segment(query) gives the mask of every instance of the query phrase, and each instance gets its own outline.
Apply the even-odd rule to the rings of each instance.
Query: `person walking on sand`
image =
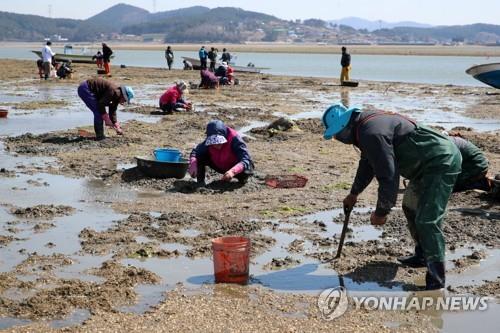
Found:
[[[172,50],[170,46],[169,45],[165,51],[165,58],[167,62],[168,68],[170,70],[171,70],[174,59],[174,55]]]
[[[43,48],[41,53],[42,55],[42,59],[43,63],[42,65],[44,73],[44,79],[47,80],[50,76],[53,59],[54,55],[56,54],[52,51],[51,46],[52,45],[51,41],[47,41],[45,46]]]
[[[235,130],[227,126],[221,120],[213,120],[208,123],[206,129],[206,137],[204,141],[196,146],[191,152],[188,172],[192,178],[197,178],[197,183],[201,186],[205,186],[205,181],[206,165],[219,173],[223,174],[221,180],[226,181],[230,181],[235,177],[241,184],[245,184],[250,176],[253,175],[254,165],[251,158],[246,144]]]
[[[351,57],[349,53],[347,53],[347,51],[346,47],[342,47],[341,49],[342,51],[341,62],[342,70],[341,68],[340,81],[341,85],[342,85],[344,81],[349,81],[350,79],[351,61]]]
[[[397,113],[371,111],[363,112],[356,108],[347,109],[341,103],[330,107],[323,113],[324,138],[328,140],[334,138],[343,143],[357,146],[362,151],[356,175],[349,194],[343,199],[344,209],[351,211],[357,201],[358,196],[367,187],[374,177],[378,180],[378,198],[375,211],[371,215],[370,220],[373,225],[385,225],[389,211],[396,204],[400,174],[410,181],[405,191],[402,205],[411,235],[415,243],[415,253],[424,257],[427,268],[425,290],[441,289],[445,287],[445,241],[443,233],[443,219],[448,201],[461,170],[462,158],[456,145],[443,135],[431,129]]]
[[[112,49],[105,43],[102,43],[102,50],[104,67],[105,71],[108,76],[111,76],[110,69],[110,64],[111,60],[110,60],[113,53]]]
[[[118,104],[123,104],[126,102],[130,104],[130,100],[135,97],[134,91],[128,86],[119,86],[107,80],[99,78],[83,81],[78,88],[78,95],[86,105],[94,114],[94,128],[96,136],[96,140],[105,140],[103,120],[106,126],[114,128],[118,135],[124,134],[117,119],[116,113]],[[106,107],[108,107],[109,115],[106,111]]]
[[[199,57],[201,65],[200,64],[201,68],[199,69],[207,69],[207,64],[208,52],[206,51],[204,46],[202,46],[199,51]]]
[[[192,104],[184,100],[183,96],[187,89],[187,87],[184,81],[178,81],[175,85],[171,87],[162,94],[159,101],[159,106],[163,112],[171,114],[175,110],[179,109],[183,109],[189,111],[191,110]]]

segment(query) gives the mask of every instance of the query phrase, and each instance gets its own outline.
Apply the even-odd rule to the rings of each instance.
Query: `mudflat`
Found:
[[[120,109],[133,118],[123,124],[124,136],[119,136],[107,129],[107,139],[99,141],[79,136],[77,127],[37,134],[13,135],[1,138],[9,154],[22,160],[22,168],[15,164],[0,173],[0,183],[42,174],[103,183],[101,191],[128,194],[90,197],[84,203],[43,205],[20,202],[15,206],[1,202],[9,209],[10,219],[0,224],[5,231],[0,246],[14,257],[12,267],[0,274],[0,316],[19,321],[6,332],[78,332],[151,331],[158,332],[196,330],[219,331],[224,328],[230,331],[394,331],[417,332],[439,330],[433,322],[437,315],[423,312],[369,311],[350,309],[339,320],[324,321],[317,307],[313,274],[300,275],[297,289],[287,289],[287,272],[319,264],[331,280],[330,287],[339,286],[338,275],[351,282],[347,289],[369,290],[373,284],[384,290],[418,291],[424,283],[425,270],[397,265],[396,257],[411,253],[413,246],[400,206],[401,196],[385,227],[369,226],[369,211],[376,203],[377,185],[375,180],[359,198],[359,210],[351,216],[351,229],[341,258],[334,261],[343,215],[328,212],[341,207],[356,171],[359,154],[353,147],[322,139],[322,124],[317,116],[330,104],[340,100],[347,104],[361,104],[366,110],[381,108],[422,118],[429,111],[441,116],[443,128],[457,115],[465,119],[463,126],[447,129],[471,140],[485,152],[492,172],[500,170],[500,131],[477,131],[466,124],[500,123],[499,97],[489,88],[361,81],[358,88],[340,87],[337,79],[238,74],[240,84],[213,90],[197,89],[194,83],[187,97],[195,107],[195,111],[161,115],[156,105],[160,94],[177,80],[199,83],[199,73],[195,71],[113,67],[111,81],[132,86],[138,95],[135,103]],[[449,293],[493,296],[498,301],[498,265],[500,244],[498,199],[484,193],[469,191],[451,196],[444,231],[447,240]],[[177,147],[187,156],[195,144],[203,140],[206,123],[215,117],[233,128],[244,130],[249,149],[256,166],[256,175],[244,186],[219,181],[220,175],[211,172],[208,187],[198,188],[190,178],[157,180],[146,177],[135,166],[134,156],[150,155],[155,147]],[[78,127],[92,133],[92,114],[78,98],[76,91],[79,82],[95,75],[95,65],[76,65],[73,79],[44,81],[37,80],[35,62],[0,60],[3,93],[13,98],[0,104],[12,110],[12,117],[47,112],[72,115],[76,111],[88,115],[88,126]],[[198,271],[184,281],[175,281],[175,270],[184,268],[174,263],[206,263],[211,256],[210,239],[226,235],[245,235],[252,239],[252,268],[255,275],[249,287],[207,284],[193,288]],[[70,218],[90,204],[108,207],[121,216],[99,225],[68,228],[68,239],[76,239],[76,251],[65,251],[65,238],[44,245],[44,251],[30,252],[23,245],[56,231]],[[273,189],[265,185],[266,175],[299,174],[309,178],[305,188]],[[159,286],[165,293],[143,311],[132,313],[123,307],[136,305],[144,296],[138,286]],[[36,179],[23,188],[7,189],[10,193],[30,193],[35,188],[46,188],[48,194],[56,185]],[[83,320],[68,320],[66,328],[57,328],[54,322],[74,315],[75,310],[85,313]],[[267,127],[282,116],[295,118],[291,126]],[[472,281],[466,275],[484,267],[491,267],[476,279]],[[29,161],[37,157],[50,158],[54,162],[39,166]],[[271,274],[283,274],[283,284],[270,282]],[[161,265],[169,266],[170,272],[155,271]],[[77,267],[84,261],[92,262],[84,270]],[[59,272],[68,270],[75,273],[69,278]],[[210,262],[202,275],[211,275]],[[145,115],[155,121],[141,121]]]

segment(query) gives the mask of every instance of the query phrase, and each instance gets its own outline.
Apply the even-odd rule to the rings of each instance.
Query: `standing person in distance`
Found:
[[[215,66],[217,59],[217,54],[218,50],[213,47],[212,47],[210,51],[208,53],[208,57],[210,61],[210,71],[213,72],[215,71]]]
[[[174,60],[174,56],[173,52],[170,45],[169,45],[165,51],[165,56],[167,63],[169,71],[170,70],[171,70],[172,65]]]
[[[341,85],[342,85],[344,81],[349,81],[350,79],[351,61],[351,57],[349,53],[347,53],[347,51],[346,47],[342,47],[341,65],[342,67],[341,71],[340,80]]]
[[[52,51],[50,46],[52,45],[51,41],[47,41],[46,44],[42,50],[42,58],[43,64],[42,64],[44,75],[44,79],[47,80],[50,75],[53,58],[56,54]]]
[[[221,62],[227,62],[225,63],[230,64],[231,59],[231,55],[227,50],[226,48],[223,48],[223,52],[221,56]]]
[[[102,43],[102,49],[104,68],[105,70],[107,75],[110,76],[111,76],[110,69],[111,56],[113,53],[112,49],[105,43]]]
[[[199,51],[199,57],[201,65],[201,70],[207,69],[207,64],[208,52],[206,51],[204,46],[202,46]]]

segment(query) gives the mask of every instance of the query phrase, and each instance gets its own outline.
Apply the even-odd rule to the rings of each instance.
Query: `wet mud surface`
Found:
[[[70,215],[76,210],[72,207],[60,205],[59,206],[51,205],[38,205],[33,207],[19,208],[11,208],[10,212],[14,215],[21,218],[47,219],[51,219],[60,216]]]
[[[368,209],[376,204],[377,188],[375,180],[359,198],[358,207],[363,209],[352,214],[348,233],[341,258],[334,260],[344,217],[340,212],[312,217],[308,215],[340,208],[355,174],[359,153],[351,147],[323,139],[320,115],[327,105],[341,100],[348,104],[401,112],[426,120],[426,112],[465,115],[473,122],[485,119],[489,124],[500,122],[500,106],[497,96],[488,95],[485,88],[370,82],[364,82],[356,89],[340,88],[337,80],[241,75],[240,85],[213,90],[191,89],[188,97],[197,111],[158,116],[157,99],[175,80],[198,81],[198,73],[130,68],[115,68],[112,81],[131,84],[138,93],[137,104],[125,107],[126,114],[156,116],[158,122],[131,120],[122,124],[125,134],[119,137],[107,129],[108,139],[101,141],[79,136],[77,127],[44,134],[24,134],[2,138],[9,156],[25,158],[27,162],[0,170],[0,183],[41,172],[76,179],[83,178],[102,182],[105,196],[88,198],[71,204],[47,203],[25,203],[20,193],[18,202],[5,208],[17,210],[1,225],[0,248],[21,259],[0,274],[0,317],[34,320],[30,327],[39,332],[58,330],[39,320],[64,319],[81,309],[90,311],[84,324],[71,327],[68,331],[93,331],[104,328],[129,327],[131,331],[152,330],[166,320],[194,324],[185,317],[192,309],[218,309],[207,315],[215,323],[232,309],[241,309],[241,320],[249,330],[269,328],[250,318],[263,314],[268,326],[290,331],[332,331],[332,323],[323,321],[315,306],[316,298],[300,294],[304,289],[291,289],[292,295],[270,291],[281,287],[266,280],[267,274],[286,274],[315,263],[330,277],[329,286],[337,286],[339,274],[357,289],[376,287],[381,290],[420,290],[424,282],[425,270],[400,266],[395,258],[412,253],[413,246],[400,205],[395,208],[384,227],[370,227]],[[218,173],[208,172],[206,187],[199,187],[189,175],[182,179],[153,179],[142,174],[135,166],[135,156],[151,155],[156,147],[177,147],[186,157],[196,144],[203,140],[206,123],[214,117],[237,129],[244,129],[250,152],[255,162],[256,173],[244,187],[237,182],[222,182]],[[466,274],[476,267],[499,259],[491,254],[500,248],[499,201],[486,194],[470,191],[452,195],[444,228],[449,258],[446,266],[450,275]],[[237,287],[225,286],[191,294],[175,284],[200,275],[211,275],[211,239],[226,235],[244,235],[252,240],[251,263],[255,281],[263,280],[262,286]],[[431,331],[435,328],[424,314],[349,311],[334,327],[354,331]],[[78,225],[66,231],[77,250],[61,251],[61,244],[45,237],[68,226],[59,220],[77,215],[85,204],[104,203],[126,217],[99,219],[95,225]],[[498,131],[471,130],[465,124],[437,121],[436,125],[460,134],[484,150],[489,160],[492,173],[500,171],[500,135]],[[54,89],[76,89],[79,82],[96,71],[93,67],[82,65],[70,81],[39,82],[35,79],[22,81],[18,77],[34,75],[23,68],[17,77],[6,76],[17,92],[34,91],[41,85]],[[486,282],[453,284],[450,292],[480,295],[498,295],[498,274]],[[265,176],[296,174],[309,178],[305,188],[273,189],[265,184]],[[161,295],[145,315],[131,314],[119,309],[136,304],[146,297],[139,289],[145,286],[161,288]],[[173,270],[194,269],[186,278],[167,280],[155,269],[163,264]],[[29,194],[38,189],[50,192],[55,185],[38,180],[23,184],[24,190],[15,192]],[[57,164],[33,165],[28,158],[53,157]],[[75,93],[71,105],[53,105],[54,110],[83,107]],[[22,242],[32,238],[43,243],[37,250],[26,249]],[[49,106],[38,105],[32,111],[20,101],[16,107],[30,113]],[[296,279],[306,284],[313,279],[309,274]],[[7,61],[4,65],[22,67],[23,62]],[[90,114],[85,129],[93,133]],[[199,273],[195,268],[203,264],[208,270]],[[394,321],[401,323],[395,328],[384,325]],[[199,325],[210,331],[213,327],[206,322]],[[203,314],[199,312],[194,321],[201,320]],[[128,194],[114,196],[113,191]],[[281,120],[288,115],[294,120]],[[69,277],[61,272],[72,271]]]

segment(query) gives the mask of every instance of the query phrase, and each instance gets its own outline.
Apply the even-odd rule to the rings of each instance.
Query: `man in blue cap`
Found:
[[[134,92],[131,87],[122,85],[121,87],[108,80],[99,78],[84,80],[78,87],[78,95],[86,105],[94,114],[94,128],[96,136],[96,140],[100,140],[105,139],[103,121],[106,126],[114,128],[117,134],[123,134],[123,131],[117,119],[116,113],[118,104],[130,103],[130,99],[134,98]],[[109,114],[105,111],[107,106]]]
[[[334,137],[343,143],[356,145],[362,152],[355,178],[349,194],[343,201],[344,207],[350,210],[354,207],[358,196],[369,184],[375,176],[379,184],[377,205],[370,218],[372,225],[384,225],[391,208],[395,206],[401,175],[410,181],[403,198],[403,210],[408,221],[408,226],[415,243],[415,254],[412,258],[423,258],[424,266],[427,266],[426,283],[426,290],[440,289],[445,287],[445,243],[442,227],[446,207],[457,178],[461,171],[461,155],[457,148],[449,139],[433,130],[397,113],[371,111],[363,112],[356,108],[347,109],[339,103],[328,108],[323,115],[324,138],[328,140]],[[403,258],[399,261],[408,261],[408,258]]]

